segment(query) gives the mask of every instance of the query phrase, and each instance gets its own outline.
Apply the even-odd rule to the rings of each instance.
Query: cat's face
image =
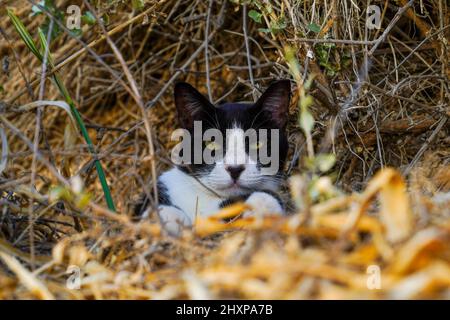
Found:
[[[227,103],[217,106],[213,105],[195,89],[187,83],[178,83],[175,88],[175,103],[177,108],[178,116],[182,128],[189,132],[191,137],[190,159],[194,159],[197,153],[197,160],[181,166],[180,169],[201,181],[207,187],[224,197],[232,197],[251,193],[256,190],[276,191],[280,181],[280,171],[286,159],[288,144],[285,132],[290,98],[290,81],[282,80],[272,84],[255,104]],[[223,139],[211,138],[208,134],[213,128]],[[198,154],[210,154],[215,157],[213,163]],[[193,146],[197,141],[197,147]]]

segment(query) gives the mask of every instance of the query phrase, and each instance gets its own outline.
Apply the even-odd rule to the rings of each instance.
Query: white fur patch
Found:
[[[173,205],[183,210],[191,221],[195,221],[195,216],[207,216],[216,213],[219,209],[220,204],[223,200],[212,193],[198,182],[196,179],[188,175],[177,168],[170,169],[172,170],[167,171],[160,176],[160,181],[166,186],[168,195]]]
[[[228,129],[227,131],[226,152],[224,162],[225,165],[242,165],[246,164],[248,158],[246,153],[245,146],[245,139],[244,130],[235,125],[233,129]]]
[[[244,169],[241,174],[238,180],[239,183],[242,187],[251,189],[259,187],[262,187],[261,174],[255,161],[250,158],[246,152],[245,145],[245,132],[236,124],[233,129],[227,129],[226,153],[223,159],[216,162],[215,166],[208,176],[205,176],[202,180],[219,194],[226,197],[239,195],[243,190],[228,190],[227,188],[234,182],[226,168],[228,166],[244,165]]]
[[[282,208],[277,199],[270,195],[266,193],[262,192],[255,192],[244,202],[249,205],[252,209],[244,214],[245,217],[251,215],[255,216],[276,215],[283,215],[284,213]]]
[[[160,206],[159,213],[160,217],[162,226],[167,233],[172,236],[179,236],[184,228],[192,226],[192,220],[183,211],[176,208],[172,206]]]

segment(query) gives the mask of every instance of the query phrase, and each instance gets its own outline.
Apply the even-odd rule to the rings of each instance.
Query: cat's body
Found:
[[[183,227],[192,226],[196,216],[206,216],[214,214],[226,205],[238,201],[245,201],[252,209],[246,214],[283,214],[283,206],[277,195],[282,177],[281,170],[286,157],[288,145],[285,131],[290,95],[290,81],[283,80],[273,83],[255,104],[244,104],[236,103],[214,106],[191,86],[185,83],[178,84],[175,88],[175,101],[181,126],[196,139],[204,137],[208,129],[215,129],[223,135],[223,143],[219,144],[216,140],[201,141],[202,149],[216,156],[215,161],[208,164],[207,160],[177,166],[161,174],[158,180],[160,218],[168,232],[173,235],[177,235]],[[277,169],[267,174],[268,163],[260,163],[259,157],[252,156],[263,147],[270,149],[271,160],[276,159]],[[255,143],[246,134],[250,130],[257,132]],[[200,134],[194,130],[194,122],[200,122],[202,126]],[[188,151],[193,158],[196,151],[192,140],[192,148]],[[265,129],[267,133],[267,137],[262,134]]]
[[[191,220],[197,215],[206,216],[218,211],[220,208],[221,204],[224,200],[209,190],[194,178],[179,169],[175,167],[163,173],[159,178],[159,184],[164,186],[167,190],[165,195],[162,199],[166,198],[167,202],[160,205],[174,206],[183,210]]]

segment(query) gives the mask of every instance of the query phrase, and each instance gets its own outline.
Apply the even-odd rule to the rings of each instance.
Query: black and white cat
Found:
[[[245,213],[254,215],[277,214],[284,214],[283,205],[277,193],[282,179],[282,169],[288,150],[288,143],[285,131],[288,115],[291,89],[290,80],[280,80],[271,84],[255,104],[234,103],[226,103],[216,107],[188,83],[179,83],[175,86],[174,97],[179,120],[181,127],[194,134],[194,122],[200,121],[202,126],[202,134],[207,130],[212,128],[220,130],[224,138],[224,143],[220,145],[211,141],[202,141],[202,148],[216,149],[222,148],[222,157],[210,165],[203,161],[195,164],[179,165],[163,173],[158,179],[159,201],[159,215],[166,231],[172,235],[178,235],[183,228],[192,226],[197,215],[206,216],[214,214],[223,207],[236,201],[245,201],[252,210]],[[271,154],[278,160],[275,174],[264,174],[264,165],[257,159],[250,159],[249,152],[252,148],[258,148],[265,143],[269,144],[278,143],[277,154]],[[263,141],[259,134],[256,143],[250,144],[244,133],[247,129],[267,129],[268,135]],[[276,142],[271,137],[271,129],[277,129]],[[142,214],[148,216],[150,208]]]

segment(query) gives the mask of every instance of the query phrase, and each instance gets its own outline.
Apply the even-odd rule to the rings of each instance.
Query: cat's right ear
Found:
[[[179,120],[182,127],[186,129],[192,129],[194,126],[194,121],[199,121],[204,119],[206,114],[215,112],[215,108],[204,96],[188,83],[180,82],[175,85],[174,92],[174,98]]]

